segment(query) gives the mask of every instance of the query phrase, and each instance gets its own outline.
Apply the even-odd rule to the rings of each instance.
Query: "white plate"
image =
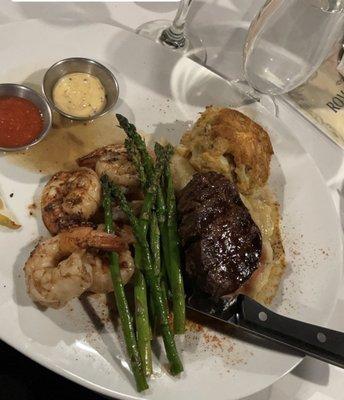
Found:
[[[212,335],[208,341],[203,332],[193,332],[178,340],[181,348],[186,372],[180,379],[173,379],[162,371],[158,362],[155,377],[151,380],[149,392],[141,396],[136,393],[127,366],[123,344],[110,322],[96,329],[88,314],[78,301],[73,302],[72,309],[42,311],[34,306],[26,294],[22,268],[35,240],[43,231],[42,225],[28,215],[27,207],[38,193],[41,176],[12,165],[4,156],[0,160],[0,187],[24,228],[17,232],[0,231],[1,270],[0,303],[0,336],[4,341],[50,369],[103,394],[124,399],[185,399],[189,398],[227,400],[249,395],[270,385],[298,363],[301,358],[269,343],[250,341],[242,336],[221,337],[219,342]],[[241,105],[244,98],[222,79],[187,59],[182,59],[163,48],[132,34],[104,24],[80,24],[67,22],[52,24],[34,21],[1,26],[0,37],[12,39],[0,41],[0,81],[20,82],[29,80],[31,84],[38,84],[45,69],[57,60],[71,56],[82,56],[94,58],[108,65],[118,77],[120,86],[120,99],[118,111],[126,115],[145,131],[177,141],[190,120],[194,121],[199,111],[207,104]],[[342,253],[339,222],[325,184],[317,168],[286,126],[253,104],[245,107],[245,111],[263,124],[270,132],[276,155],[272,163],[271,184],[282,204],[284,237],[288,261],[288,268],[274,306],[278,312],[313,323],[325,324],[329,318],[335,303],[341,276]]]

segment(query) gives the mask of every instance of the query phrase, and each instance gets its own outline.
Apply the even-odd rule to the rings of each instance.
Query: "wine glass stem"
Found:
[[[172,46],[175,48],[181,48],[185,46],[185,28],[186,20],[191,4],[192,0],[181,0],[179,6],[177,13],[170,27],[164,30],[161,35],[160,40],[170,46]]]

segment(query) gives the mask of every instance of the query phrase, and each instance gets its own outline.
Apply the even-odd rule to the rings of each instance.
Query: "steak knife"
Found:
[[[194,293],[186,298],[186,305],[187,309],[194,311],[228,324],[236,326],[256,336],[268,339],[282,344],[288,347],[298,351],[303,355],[307,355],[337,366],[344,369],[344,333],[299,321],[280,315],[268,309],[246,295],[239,294],[236,298],[226,299],[222,298],[216,301],[199,293]]]

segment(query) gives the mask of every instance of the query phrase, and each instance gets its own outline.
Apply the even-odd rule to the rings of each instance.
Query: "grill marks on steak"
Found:
[[[178,208],[181,218],[179,231],[185,256],[185,266],[186,272],[199,289],[215,297],[233,293],[249,279],[253,272],[257,269],[262,249],[262,242],[260,230],[252,219],[247,209],[244,205],[235,186],[224,176],[215,172],[197,173],[181,193],[178,202]]]

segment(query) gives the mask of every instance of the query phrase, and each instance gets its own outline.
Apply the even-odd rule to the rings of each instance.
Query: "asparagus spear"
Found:
[[[150,246],[152,253],[154,268],[156,276],[159,278],[162,292],[163,300],[167,308],[168,308],[167,292],[165,283],[163,277],[161,257],[160,245],[160,241],[161,237],[157,218],[155,212],[153,212],[151,217],[150,232]],[[156,315],[153,316],[157,319]],[[154,321],[157,322],[159,321]]]
[[[159,230],[157,218],[155,212],[152,212],[151,218],[150,231],[150,247],[152,252],[152,256],[154,265],[154,268],[156,276],[160,277],[161,267],[160,243],[160,232]]]
[[[140,270],[142,258],[141,255],[140,247],[137,243],[135,246],[135,263],[136,269],[134,283],[135,313],[136,334],[137,338],[139,352],[143,363],[143,369],[146,376],[152,375],[152,365],[151,344],[152,336],[149,321],[149,316],[147,302],[147,290],[144,278]],[[125,141],[125,146],[128,154],[138,173],[142,188],[146,187],[146,174],[141,161],[141,156],[131,138],[127,138]]]
[[[170,371],[172,375],[177,375],[183,371],[183,367],[177,351],[173,335],[168,322],[168,311],[164,301],[159,279],[156,275],[152,258],[149,246],[141,226],[134,214],[126,199],[122,190],[116,185],[112,185],[112,190],[119,201],[121,207],[127,216],[133,229],[134,234],[142,250],[142,257],[144,266],[143,271],[149,287],[151,295],[153,299],[155,309],[160,320],[162,333],[167,356],[170,364]],[[156,193],[159,180],[160,177],[156,169],[153,182],[147,193]]]
[[[149,154],[147,150],[145,142],[142,138],[138,133],[135,126],[128,121],[124,116],[120,114],[116,114],[116,116],[122,129],[124,130],[128,137],[132,142],[132,143],[136,148],[141,157],[142,164],[147,178],[148,187],[153,177],[154,166],[152,158]],[[145,186],[147,190],[147,186],[145,185]]]
[[[142,362],[143,362],[143,368],[145,376],[149,376],[153,373],[152,360],[151,344],[152,336],[147,301],[147,289],[144,277],[141,271],[142,265],[142,259],[141,248],[139,244],[136,244],[134,249],[135,251],[135,267],[136,267],[134,283],[135,312],[136,334],[138,343],[138,347]]]
[[[165,262],[163,263],[165,270],[169,262],[168,253],[169,253],[168,244],[168,239],[166,219],[166,205],[164,196],[162,191],[161,201],[159,202],[157,201],[156,213],[159,225],[160,232],[161,232],[163,260]],[[158,143],[155,143],[155,148],[154,148],[156,155],[158,159],[163,160],[164,166],[166,163],[166,156],[165,151],[163,146]],[[162,174],[161,181],[163,187],[165,182],[165,174]]]
[[[114,290],[116,302],[121,322],[123,332],[130,361],[138,392],[148,389],[148,385],[143,371],[142,364],[135,336],[132,319],[126,298],[120,272],[119,261],[117,253],[113,252],[109,252],[110,269]],[[103,200],[103,204],[105,216],[105,228],[108,233],[113,233],[114,231],[111,207],[111,202],[109,182],[106,176],[102,176]]]
[[[167,222],[166,220],[167,227],[169,251],[169,262],[167,271],[169,275],[170,282],[173,300],[173,310],[174,318],[173,320],[175,333],[185,333],[185,298],[183,278],[181,272],[180,249],[179,238],[177,224],[176,202],[171,171],[169,163],[168,162],[165,171],[167,183],[166,196]]]
[[[141,161],[140,165],[135,164],[139,171],[143,167],[145,174],[146,178],[144,182],[143,189],[147,190],[152,182],[153,176],[154,164],[152,158],[148,152],[145,142],[137,131],[135,126],[129,122],[127,118],[120,114],[116,114],[116,116],[122,129],[124,130],[128,137],[129,141],[131,141],[131,147],[126,149],[130,151],[134,146],[136,149],[135,151],[140,155]],[[164,202],[161,188],[159,186],[157,193],[157,201],[158,207]],[[140,171],[139,174],[140,177]]]
[[[146,172],[141,159],[141,155],[134,143],[135,142],[131,139],[127,138],[125,141],[125,145],[127,152],[127,153],[135,167],[138,173],[141,186],[144,191],[147,183],[147,179]]]
[[[152,256],[155,273],[160,279],[160,266],[161,262],[160,255],[160,234],[155,213],[152,212],[149,236],[150,240],[150,247],[152,252]],[[158,327],[158,318],[156,312],[153,301],[151,304],[151,309],[152,325],[155,333]]]
[[[147,300],[147,290],[145,280],[142,272],[138,269],[136,269],[135,274],[134,286],[135,308],[135,314],[136,332],[138,347],[143,366],[144,375],[149,377],[152,373],[152,359],[151,344],[152,336],[149,322],[149,318]],[[139,264],[139,260],[138,261],[135,256],[135,262],[136,268]]]
[[[167,272],[172,293],[173,309],[173,316],[174,332],[178,334],[185,332],[185,301],[184,286],[181,271],[179,240],[177,225],[177,221],[176,202],[170,164],[170,158],[173,153],[173,148],[170,144],[164,148],[156,142],[155,149],[160,158],[164,156],[165,163],[164,170],[164,176],[166,183],[166,219],[163,234],[163,247],[165,258]]]

